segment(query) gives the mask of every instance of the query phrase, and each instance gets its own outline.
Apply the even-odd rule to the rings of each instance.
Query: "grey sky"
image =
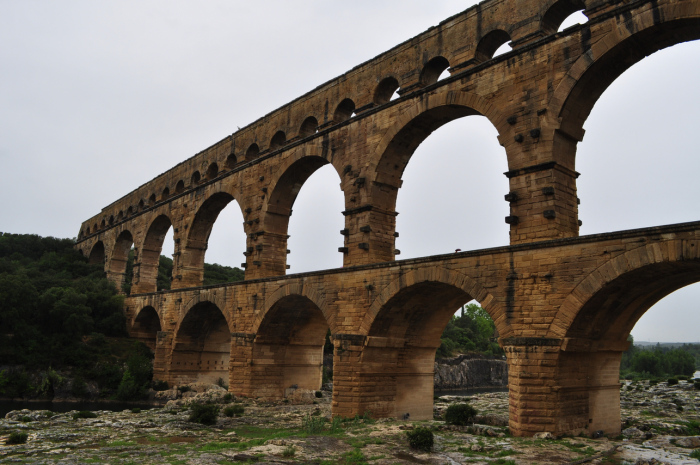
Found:
[[[74,238],[82,222],[113,201],[181,161],[312,88],[438,23],[475,3],[449,0],[427,4],[423,1],[204,1],[66,1],[4,0],[0,2],[0,162],[3,178],[0,188],[0,231]],[[696,137],[700,120],[700,43],[690,43],[666,49],[642,61],[617,80],[600,99],[585,126],[587,131],[578,153],[581,234],[587,234],[700,219],[698,212],[700,159]],[[505,154],[497,142],[495,129],[482,117],[469,117],[446,125],[426,140],[409,163],[397,204],[400,259],[507,244],[507,205],[502,198],[508,189]],[[343,204],[337,174],[327,166],[311,177],[297,199],[290,225],[291,273],[339,266]],[[632,332],[637,340],[698,341],[700,285],[695,285],[668,296],[646,315]],[[238,266],[243,261],[244,241],[239,210],[231,204],[222,214],[213,231],[206,261]],[[419,195],[427,186],[436,192],[428,198]]]

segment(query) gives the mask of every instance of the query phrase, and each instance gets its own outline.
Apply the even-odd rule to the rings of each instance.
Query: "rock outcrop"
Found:
[[[463,389],[497,387],[508,387],[508,372],[506,360],[490,359],[473,355],[461,355],[451,359],[438,359],[435,363],[434,388],[438,390],[449,389]]]

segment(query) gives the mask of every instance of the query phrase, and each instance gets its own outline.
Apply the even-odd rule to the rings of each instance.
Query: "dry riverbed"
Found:
[[[474,427],[454,427],[439,420],[414,422],[409,421],[357,419],[331,422],[329,392],[318,398],[311,392],[295,396],[297,403],[264,403],[246,399],[232,399],[214,386],[203,392],[186,392],[183,398],[170,401],[165,408],[117,412],[98,411],[96,418],[74,418],[75,412],[57,414],[35,410],[12,411],[0,423],[0,463],[75,464],[94,463],[117,464],[316,464],[320,465],[343,464],[489,464],[493,465],[532,464],[698,464],[698,460],[689,456],[695,450],[700,451],[700,413],[698,409],[699,392],[689,383],[681,381],[677,386],[636,384],[622,390],[623,435],[617,438],[562,437],[512,438],[507,432],[507,393],[483,393],[464,398],[444,396],[435,402],[436,419],[451,402],[468,401],[481,413]],[[228,417],[221,412],[215,425],[207,426],[189,421],[189,402],[215,401],[222,407],[237,405],[245,408],[243,415]],[[412,450],[407,443],[406,431],[421,425],[434,430],[435,444],[431,453]],[[27,432],[26,444],[8,445],[4,441],[14,432]]]

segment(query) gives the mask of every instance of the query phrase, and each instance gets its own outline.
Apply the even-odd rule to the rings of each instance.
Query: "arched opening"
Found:
[[[114,221],[115,221],[114,215],[110,215],[108,223],[109,223],[109,226],[113,226],[114,225]]]
[[[169,218],[165,215],[159,215],[151,224],[146,235],[140,254],[140,260],[134,270],[134,278],[132,288],[132,293],[144,293],[155,292],[164,288],[163,284],[159,284],[159,268],[161,254],[167,234],[172,228],[172,224]],[[170,280],[170,274],[165,278],[168,285]],[[168,248],[172,248],[173,244],[168,244]]]
[[[231,342],[231,333],[227,322],[221,310],[214,304],[210,302],[200,302],[189,310],[178,327],[173,343],[172,359],[170,369],[170,382],[175,385],[199,382],[215,384],[221,379],[226,382],[228,377]]]
[[[237,163],[237,157],[232,153],[227,157],[225,165],[226,169],[230,170],[234,168]]]
[[[118,213],[116,222],[119,222],[123,220],[124,216],[124,214],[122,210],[121,209]]]
[[[246,151],[245,158],[246,161],[250,161],[258,157],[260,150],[257,144],[253,142]]]
[[[90,252],[88,260],[90,264],[98,264],[104,266],[105,260],[105,250],[104,245],[102,241],[97,241],[93,246]]]
[[[165,187],[162,192],[161,197],[161,201],[163,201],[167,200],[170,196],[170,189],[167,187]]]
[[[97,232],[99,228],[98,229],[98,224],[96,223],[95,222],[92,229],[93,233],[96,233]]]
[[[104,229],[106,226],[106,220],[107,219],[103,218],[100,224],[100,229]]]
[[[276,132],[272,138],[270,142],[270,144],[269,149],[272,151],[277,149],[281,147],[285,144],[286,140],[286,136],[284,132],[280,130],[280,131]]]
[[[352,99],[346,98],[340,102],[336,108],[333,116],[333,120],[336,124],[349,119],[354,115],[356,106]]]
[[[562,30],[574,24],[572,21],[577,20],[579,15],[571,18],[574,13],[579,12],[585,8],[585,3],[581,0],[559,0],[551,6],[543,16],[541,23],[541,30],[547,34],[552,34]],[[581,14],[581,16],[586,17]]]
[[[216,178],[219,172],[218,164],[214,162],[212,163],[211,163],[207,169],[206,174],[206,179],[209,180]]]
[[[156,204],[157,199],[155,194],[152,194],[149,198],[149,205],[152,206]]]
[[[113,250],[108,272],[108,276],[116,285],[118,289],[128,294],[130,289],[131,283],[127,278],[126,274],[130,251],[132,250],[133,244],[133,235],[128,231],[124,231],[118,236]]]
[[[196,171],[192,174],[191,179],[191,185],[194,186],[200,183],[201,179],[201,175],[199,171]]]
[[[606,279],[598,276],[591,277],[599,283],[598,288],[591,286],[592,291],[584,292],[578,298],[586,297],[565,334],[567,348],[559,355],[557,384],[561,387],[558,393],[565,410],[568,404],[576,403],[586,407],[583,411],[566,419],[568,423],[588,432],[602,430],[607,434],[615,435],[620,433],[620,365],[622,354],[628,347],[627,339],[634,326],[649,309],[663,298],[681,288],[700,281],[700,260],[692,259],[674,261],[667,257],[668,261],[659,261]]]
[[[129,206],[126,213],[127,216],[132,216],[134,213],[134,208],[133,206]]]
[[[494,57],[510,50],[510,46],[507,44],[511,39],[508,33],[502,30],[497,29],[489,32],[480,40],[477,46],[475,54],[475,60],[479,63],[487,61]]]
[[[374,94],[373,101],[376,105],[380,105],[388,102],[396,98],[397,92],[399,88],[399,83],[397,79],[393,77],[388,77],[381,80],[376,89]]]
[[[175,193],[178,194],[184,192],[185,186],[184,182],[185,181],[181,180],[176,184]]]
[[[700,66],[688,57],[700,57],[700,41],[676,45],[646,58],[621,75],[600,95],[585,122],[586,133],[584,139],[575,146],[576,168],[581,174],[577,181],[578,196],[581,200],[578,217],[582,220],[581,235],[699,220],[696,199],[700,194],[700,187],[694,174],[700,169],[700,160],[697,156],[695,130],[700,119],[700,108],[690,103],[700,101],[700,89],[696,86],[700,75]],[[641,93],[649,97],[643,101],[638,98]]]
[[[196,214],[193,221],[188,230],[187,241],[181,256],[182,262],[180,269],[181,277],[176,280],[177,288],[200,286],[204,283],[204,262],[210,235],[213,227],[221,211],[234,199],[232,195],[224,192],[214,194],[203,202]]]
[[[295,389],[308,390],[317,390],[321,388],[323,373],[323,350],[325,339],[329,326],[323,314],[316,304],[309,299],[299,295],[290,295],[281,299],[272,306],[263,319],[257,331],[253,346],[251,374],[251,385],[255,387],[254,395],[266,399],[279,399],[293,395]]]
[[[130,334],[134,338],[148,346],[151,350],[155,352],[157,334],[161,329],[160,319],[155,309],[151,306],[147,306],[141,309],[134,320]]]
[[[89,235],[91,230],[89,225],[86,229],[85,234],[85,235]],[[81,233],[82,235],[82,230]]]
[[[508,213],[508,204],[502,201],[504,193],[508,191],[508,180],[501,174],[508,169],[504,150],[497,142],[497,132],[490,122],[471,108],[455,105],[444,105],[427,110],[406,124],[395,134],[385,150],[378,165],[377,181],[381,184],[381,191],[375,194],[386,202],[380,207],[389,211],[398,211],[395,230],[398,234],[395,244],[403,259],[429,255],[451,253],[458,249],[465,250],[508,244],[509,233],[503,219]],[[456,147],[464,147],[464,155]],[[449,227],[444,221],[448,218]]]
[[[204,266],[203,285],[207,285],[242,280],[245,272],[240,268],[244,257],[242,253],[246,251],[246,234],[244,226],[244,216],[239,204],[234,200],[225,205],[218,214],[210,232],[208,239]]]
[[[437,56],[428,61],[421,72],[420,78],[420,82],[422,86],[430,85],[436,83],[443,74],[449,67],[449,61],[445,58],[441,56]]]
[[[145,201],[142,199],[141,199],[138,204],[138,211],[142,211],[144,209],[145,205]]]
[[[433,394],[435,353],[441,342],[440,337],[457,308],[472,300],[471,296],[461,289],[441,282],[424,281],[402,289],[381,308],[372,322],[362,355],[360,381],[364,395],[380,400],[360,406],[360,411],[370,411],[373,416],[420,420],[433,418]]]
[[[271,233],[267,241],[267,250],[287,250],[287,235],[292,208],[302,187],[310,176],[320,168],[329,163],[326,159],[316,156],[308,156],[300,159],[291,165],[284,173],[276,183],[270,195],[264,217],[264,226],[266,233]],[[266,270],[272,275],[284,275],[286,271],[286,257],[267,257],[275,262],[270,265],[272,269]],[[303,216],[308,221],[309,217],[319,219],[317,212],[306,211]],[[266,249],[253,251],[255,260],[261,260]],[[305,258],[309,259],[311,255],[326,255],[317,253],[318,244],[310,246],[315,250]],[[309,240],[309,231],[306,227],[303,233]],[[292,252],[304,257],[303,251]],[[300,261],[300,265],[309,265],[310,262]],[[308,204],[314,204],[318,199],[314,199]],[[339,207],[341,212],[343,207],[342,201]],[[319,239],[318,235],[312,234],[315,238]],[[338,233],[334,232],[332,238]]]
[[[299,132],[299,136],[303,138],[315,134],[318,130],[318,120],[312,116],[308,116],[303,122],[300,128]]]

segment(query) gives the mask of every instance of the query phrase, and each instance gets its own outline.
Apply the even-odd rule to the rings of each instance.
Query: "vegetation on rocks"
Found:
[[[477,412],[475,408],[469,404],[465,403],[457,403],[449,406],[445,412],[444,417],[446,423],[451,425],[464,426],[471,425],[474,421]]]
[[[654,379],[687,377],[692,376],[695,371],[700,368],[700,344],[685,344],[672,348],[658,344],[653,346],[643,346],[635,345],[631,335],[629,339],[631,343],[629,349],[623,354],[620,369],[622,377],[626,379]]]

